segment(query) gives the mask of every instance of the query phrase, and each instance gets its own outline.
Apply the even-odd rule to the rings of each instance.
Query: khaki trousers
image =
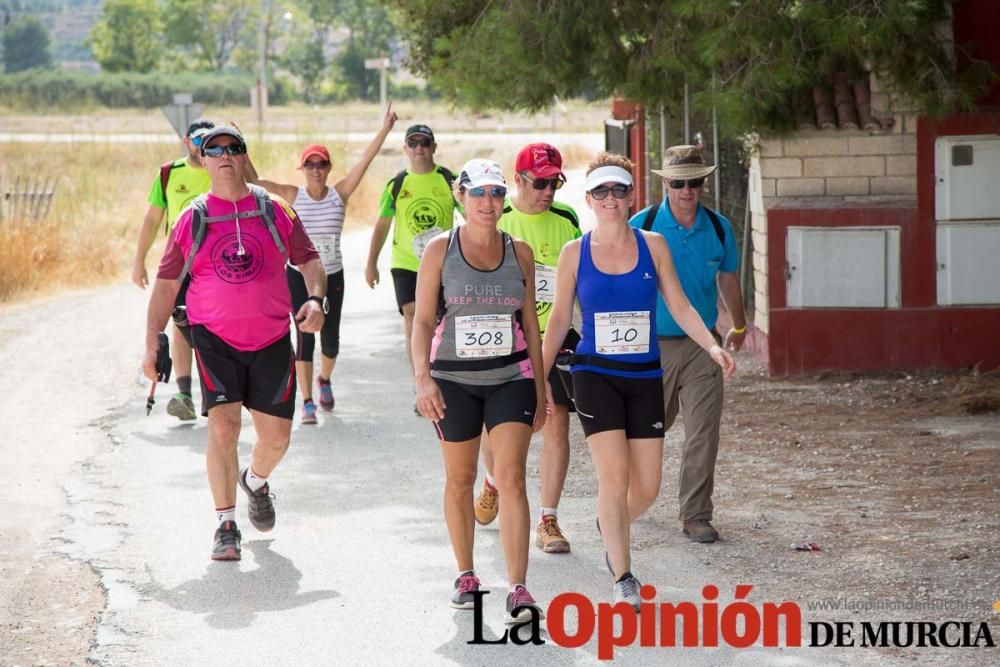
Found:
[[[714,472],[717,458],[723,399],[723,380],[721,368],[712,360],[709,354],[689,338],[672,340],[659,339],[663,376],[665,415],[665,429],[669,430],[680,411],[683,417],[685,434],[681,455],[678,490],[679,512],[678,518],[682,521],[701,519],[712,520],[713,513]]]

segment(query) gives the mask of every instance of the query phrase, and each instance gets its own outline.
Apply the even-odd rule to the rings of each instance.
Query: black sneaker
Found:
[[[246,476],[249,470],[244,468],[239,477],[239,484],[249,497],[248,512],[251,523],[258,531],[265,532],[272,530],[275,524],[275,512],[268,483],[256,491],[251,491],[246,482]]]
[[[479,591],[480,587],[480,582],[471,570],[460,575],[455,581],[453,594],[449,603],[452,608],[459,609],[473,609],[475,597],[473,593]]]
[[[211,556],[212,560],[241,560],[241,534],[234,521],[224,521],[216,531],[214,537],[214,542]]]

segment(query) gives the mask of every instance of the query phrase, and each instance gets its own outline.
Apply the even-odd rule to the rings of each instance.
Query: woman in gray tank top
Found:
[[[426,248],[418,272],[412,345],[418,412],[434,422],[445,463],[445,517],[457,563],[458,574],[450,602],[452,607],[471,610],[479,582],[473,566],[474,521],[473,490],[477,474],[480,437],[485,426],[493,447],[496,479],[505,506],[500,514],[500,531],[510,584],[505,619],[509,624],[544,616],[525,586],[530,528],[529,510],[525,489],[525,467],[530,436],[542,428],[545,420],[545,383],[541,368],[540,338],[534,298],[534,259],[530,246],[499,231],[496,226],[503,209],[506,187],[501,168],[493,161],[475,159],[465,164],[455,185],[457,199],[464,209],[466,223],[432,240]]]

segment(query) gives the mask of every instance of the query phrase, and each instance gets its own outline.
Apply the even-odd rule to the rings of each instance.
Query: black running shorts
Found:
[[[662,438],[664,434],[664,409],[662,380],[658,378],[629,378],[584,371],[572,372],[576,410],[586,436],[612,430],[624,430],[627,438]]]
[[[573,402],[568,395],[565,387],[564,382],[572,382],[571,375],[567,372],[559,369],[553,366],[549,373],[548,380],[551,388],[553,399],[556,405],[567,407],[570,412],[575,412],[575,408]]]
[[[481,434],[484,424],[488,433],[500,423],[514,422],[532,425],[537,407],[535,381],[528,379],[515,380],[497,385],[471,385],[434,378],[440,389],[446,406],[443,419],[435,424],[439,439],[449,442],[462,442],[476,438]]]
[[[401,269],[394,269],[391,270],[399,314],[402,314],[404,305],[415,302],[415,294],[417,278],[417,272]]]
[[[202,325],[192,325],[191,331],[201,384],[202,398],[202,415],[207,416],[210,408],[221,404],[242,402],[248,409],[291,420],[295,410],[295,380],[294,357],[289,335],[265,348],[252,352],[239,351],[229,345]]]

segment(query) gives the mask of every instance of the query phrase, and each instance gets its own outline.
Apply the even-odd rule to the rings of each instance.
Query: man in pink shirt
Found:
[[[324,320],[326,276],[321,260],[293,209],[280,198],[273,197],[273,226],[283,247],[279,246],[258,210],[258,201],[243,178],[248,152],[242,135],[233,127],[218,127],[203,136],[200,157],[212,181],[205,199],[208,221],[203,219],[204,237],[191,262],[187,312],[202,389],[202,414],[208,417],[207,471],[218,522],[212,553],[213,560],[240,560],[242,539],[235,520],[236,484],[248,494],[250,522],[260,531],[270,531],[275,524],[275,515],[267,479],[287,451],[295,405],[295,372],[288,317],[292,308],[284,271],[286,259],[300,268],[311,296],[295,315],[302,332],[318,332]],[[156,377],[157,334],[164,329],[180,288],[179,278],[194,244],[194,204],[183,211],[172,229],[149,301],[143,373],[153,381]],[[250,466],[240,471],[237,450],[242,406],[251,412],[257,438]]]

